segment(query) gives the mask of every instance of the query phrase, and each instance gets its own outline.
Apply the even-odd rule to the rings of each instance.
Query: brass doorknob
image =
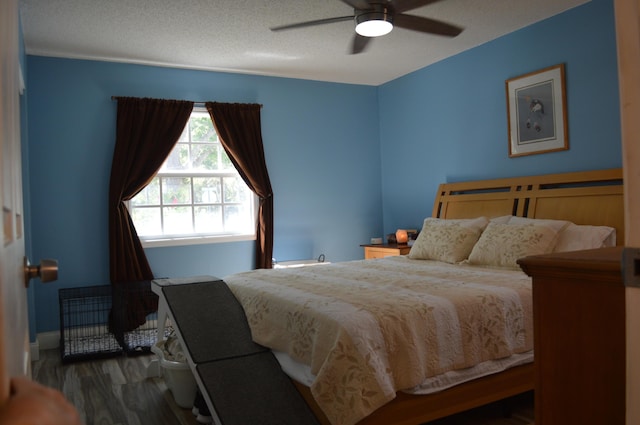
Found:
[[[58,274],[58,264],[57,260],[47,259],[43,259],[39,265],[30,265],[29,260],[24,256],[24,265],[25,287],[28,287],[30,280],[38,276],[43,283],[57,280]]]

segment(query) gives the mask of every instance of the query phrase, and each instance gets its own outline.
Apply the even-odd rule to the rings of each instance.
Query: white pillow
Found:
[[[616,242],[616,232],[615,228],[604,226],[578,225],[571,223],[560,232],[558,240],[553,252],[561,252],[594,249],[610,246],[615,246]]]
[[[617,246],[616,232],[615,228],[614,228],[611,234],[603,241],[602,246],[603,247],[613,247]]]
[[[525,217],[511,216],[507,224],[544,224],[554,229],[558,232],[560,232],[565,228],[572,222],[564,220],[542,219],[527,218]]]
[[[474,219],[449,219],[425,218],[422,230],[419,234],[410,251],[408,257],[412,259],[433,260],[451,263],[457,263],[466,259],[480,236],[483,230],[487,226],[488,220],[485,216]]]
[[[507,224],[512,217],[515,217],[511,215],[503,215],[505,216],[500,216],[491,218],[489,221],[492,222],[500,224]]]
[[[558,233],[554,228],[546,224],[537,223],[519,224],[509,224],[489,223],[470,253],[468,260],[468,264],[514,268],[519,268],[516,261],[520,258],[532,255],[551,253],[557,241]]]

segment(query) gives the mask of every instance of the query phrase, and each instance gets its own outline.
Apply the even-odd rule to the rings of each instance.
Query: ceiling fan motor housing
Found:
[[[390,32],[393,27],[393,12],[390,7],[383,4],[375,3],[370,4],[371,8],[363,10],[357,9],[354,11],[356,27],[356,31],[361,35],[371,37],[384,35]],[[378,28],[369,30],[368,26],[375,26]]]

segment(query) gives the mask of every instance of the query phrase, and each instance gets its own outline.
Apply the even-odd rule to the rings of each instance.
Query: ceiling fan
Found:
[[[279,26],[270,28],[274,31],[279,31],[353,20],[356,25],[355,29],[356,33],[352,41],[350,53],[355,54],[363,52],[369,44],[371,38],[387,34],[392,30],[394,25],[398,27],[420,32],[428,33],[452,37],[456,36],[462,32],[462,28],[440,21],[424,17],[406,14],[405,12],[433,3],[440,0],[339,0],[355,9],[353,15],[315,20]]]

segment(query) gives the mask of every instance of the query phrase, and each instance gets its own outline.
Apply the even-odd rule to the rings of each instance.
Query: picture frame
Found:
[[[566,150],[569,150],[566,105],[565,76],[565,69],[564,64],[559,64],[506,80],[505,85],[506,89],[509,147],[509,157],[515,157]]]

